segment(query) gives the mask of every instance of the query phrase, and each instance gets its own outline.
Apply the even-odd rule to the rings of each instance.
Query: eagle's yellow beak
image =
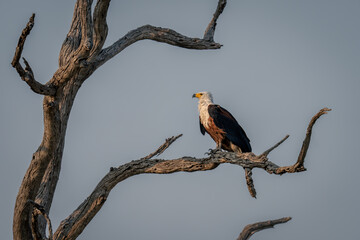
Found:
[[[192,98],[196,98],[194,97],[199,98],[200,98],[202,94],[200,93],[196,93],[192,95]]]

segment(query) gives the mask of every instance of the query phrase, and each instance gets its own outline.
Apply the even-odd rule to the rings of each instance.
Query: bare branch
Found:
[[[219,0],[217,7],[212,19],[207,28],[204,35],[204,39],[192,38],[185,36],[171,29],[156,27],[149,25],[143,26],[131,31],[117,41],[115,43],[99,52],[99,57],[92,53],[91,61],[94,65],[95,69],[119,53],[124,49],[137,41],[147,39],[165,43],[183,48],[203,50],[206,49],[219,49],[222,45],[213,41],[213,38],[216,26],[217,19],[223,11],[226,5],[226,0]],[[106,15],[108,6],[108,2],[99,0],[98,2],[99,8],[95,8],[94,15],[95,32],[103,33],[106,39],[107,28],[106,21]],[[104,39],[97,40],[94,38],[95,47],[94,52],[98,52],[100,50],[99,46],[103,44]],[[97,22],[95,22],[95,17],[98,18],[102,14],[106,14]],[[98,29],[97,28],[96,24],[100,25]]]
[[[246,183],[250,194],[253,198],[256,198],[256,190],[253,183],[252,174],[252,170],[249,168],[244,168],[245,172]]]
[[[79,54],[78,52],[79,58],[87,57],[89,54],[92,47],[93,27],[91,12],[91,6],[93,1],[91,0],[80,0],[79,10],[80,14],[81,35],[80,50]]]
[[[50,85],[45,85],[40,83],[35,80],[33,72],[29,64],[24,57],[23,59],[26,66],[24,70],[19,61],[22,53],[26,38],[30,33],[34,25],[34,22],[35,14],[32,14],[26,26],[23,30],[19,39],[13,59],[11,65],[16,69],[22,80],[26,82],[34,92],[39,94],[52,96],[55,95],[56,91],[55,87],[54,87]]]
[[[28,22],[25,28],[23,29],[17,45],[14,57],[13,58],[12,63],[11,63],[13,67],[19,62],[23,49],[24,44],[27,37],[30,33],[34,25],[34,23],[35,13],[33,13]]]
[[[237,240],[246,240],[250,238],[253,234],[257,232],[265,229],[272,228],[275,226],[273,225],[289,222],[287,221],[291,220],[291,217],[285,217],[283,218],[282,218],[274,220],[270,220],[262,222],[259,222],[247,225],[240,234]]]
[[[99,53],[103,46],[107,36],[108,32],[108,28],[106,20],[110,0],[98,0],[95,7],[93,15],[94,32],[93,33],[93,47],[90,54],[91,56],[95,56]]]
[[[61,239],[65,236],[69,239],[75,239],[83,230],[100,209],[106,200],[111,190],[120,182],[132,176],[148,173],[159,174],[168,174],[176,172],[183,172],[206,171],[214,169],[221,164],[227,163],[237,165],[242,167],[246,170],[247,183],[249,188],[250,194],[256,195],[255,189],[252,182],[251,171],[254,168],[259,168],[271,173],[280,175],[286,172],[292,173],[293,171],[278,171],[285,167],[280,167],[268,160],[265,156],[261,155],[257,156],[252,153],[245,153],[239,154],[231,152],[226,152],[218,151],[205,158],[184,157],[172,160],[154,159],[145,158],[129,162],[117,168],[111,168],[109,173],[102,179],[90,195],[67,219],[63,220],[54,235],[54,239]],[[305,171],[305,168],[296,168],[294,172]],[[312,127],[314,123],[313,119],[308,126]],[[314,117],[319,117],[317,113]]]
[[[218,49],[222,46],[218,43],[212,42],[202,39],[196,38],[191,38],[183,35],[173,30],[166,28],[155,27],[150,25],[145,25],[129,32],[123,37],[110,46],[102,50],[99,55],[94,61],[95,66],[98,67],[119,53],[124,49],[137,41],[147,39],[156,41],[184,48],[201,50],[208,49]]]
[[[166,139],[164,144],[161,145],[157,150],[150,154],[145,157],[141,158],[141,160],[151,159],[151,158],[155,156],[159,156],[161,154],[174,142],[184,134],[180,134],[174,137],[174,136],[171,137]]]
[[[79,7],[80,1],[76,1],[75,5],[74,10],[71,26],[67,35],[62,45],[59,55],[59,67],[63,67],[64,65],[68,64],[71,57],[74,51],[79,47],[81,39],[81,32],[79,12]]]
[[[75,62],[79,59],[86,58],[89,54],[92,47],[92,38],[93,26],[91,14],[91,10],[92,0],[77,0],[75,5],[74,10],[71,26],[69,31],[62,45],[59,56],[59,66],[62,67],[71,63],[71,58],[76,57]]]
[[[283,143],[289,136],[290,135],[286,135],[284,138],[272,147],[265,151],[261,154],[262,156],[267,157],[269,153]]]
[[[83,230],[100,209],[106,200],[111,190],[120,182],[132,176],[145,173],[164,174],[168,174],[176,172],[183,172],[206,171],[214,169],[221,164],[228,163],[238,165],[247,168],[260,168],[264,169],[269,168],[276,168],[276,165],[269,161],[259,161],[259,157],[251,153],[243,153],[239,158],[239,155],[231,152],[218,152],[210,157],[197,159],[198,158],[184,157],[177,159],[170,160],[154,159],[135,160],[125,164],[117,168],[112,168],[99,183],[90,195],[67,219],[63,220],[54,235],[54,239],[62,239],[63,236],[67,236],[67,239],[75,239]]]
[[[287,172],[291,173],[294,172],[304,171],[306,170],[304,166],[304,160],[307,153],[308,148],[310,144],[310,142],[312,131],[313,126],[319,117],[323,115],[324,114],[328,114],[326,113],[332,109],[327,108],[323,108],[315,115],[314,115],[309,124],[307,130],[305,139],[304,139],[302,147],[299,154],[297,162],[293,165],[279,168],[276,170],[276,174],[281,174]]]
[[[227,1],[225,0],[219,0],[216,11],[215,12],[212,19],[206,29],[204,35],[204,40],[210,41],[213,42],[214,40],[214,35],[217,22],[217,20],[220,15],[223,11],[226,5]]]

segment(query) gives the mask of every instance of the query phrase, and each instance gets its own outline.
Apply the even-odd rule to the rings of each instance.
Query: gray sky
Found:
[[[168,175],[142,175],[130,178],[115,187],[105,205],[78,239],[235,239],[245,225],[253,222],[289,216],[294,217],[290,222],[255,234],[251,239],[286,239],[290,240],[311,239],[356,239],[359,234],[360,199],[358,174],[360,163],[357,151],[359,146],[360,34],[360,0],[305,0],[301,1],[277,0],[230,0],[218,23],[215,40],[224,45],[222,49],[213,51],[200,51],[183,49],[151,41],[141,41],[131,46],[96,71],[85,83],[79,92],[69,121],[62,170],[50,215],[54,228],[85,199],[109,169],[146,155],[156,149],[166,138],[181,133],[185,134],[160,157],[169,159],[184,156],[203,157],[205,151],[216,146],[209,136],[202,136],[199,130],[196,101],[190,97],[194,92],[206,90],[213,92],[215,102],[225,107],[237,118],[251,140],[254,153],[260,153],[288,134],[290,138],[279,148],[270,154],[270,159],[280,165],[290,165],[296,160],[309,120],[321,108],[328,107],[334,110],[321,118],[314,127],[312,142],[305,162],[306,172],[281,176],[270,175],[261,170],[254,170],[253,176],[258,198],[253,200],[247,191],[243,169],[232,165],[223,165],[212,171],[197,173],[179,173]],[[33,93],[10,66],[19,35],[32,13],[36,12],[35,26],[25,45],[23,54],[32,66],[36,79],[41,82],[48,81],[57,68],[58,54],[71,22],[74,1],[14,0],[0,3],[1,48],[0,63],[1,72],[0,91],[0,186],[2,194],[0,208],[0,231],[4,240],[12,238],[12,215],[16,194],[32,155],[40,143],[42,136],[42,97]],[[216,7],[216,0],[170,0],[125,0],[111,2],[108,16],[109,36],[106,45],[111,44],[130,30],[145,24],[168,27],[188,36],[201,37]]]

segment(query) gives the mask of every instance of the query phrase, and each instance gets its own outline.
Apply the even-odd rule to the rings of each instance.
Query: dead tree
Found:
[[[214,34],[217,20],[225,7],[227,0],[219,0],[216,10],[208,26],[202,39],[187,37],[171,29],[145,25],[131,31],[108,47],[103,47],[108,31],[106,19],[110,0],[98,0],[92,12],[92,0],[77,0],[70,29],[63,43],[59,56],[59,67],[50,80],[44,84],[37,81],[29,63],[23,58],[25,68],[20,64],[20,60],[25,41],[34,25],[34,13],[21,34],[12,63],[20,76],[36,94],[44,95],[43,102],[44,128],[43,139],[37,150],[32,156],[30,164],[21,184],[16,200],[13,221],[13,236],[15,240],[28,239],[46,239],[46,227],[49,227],[49,239],[76,239],[104,204],[110,191],[118,183],[131,176],[144,173],[152,173],[161,174],[182,171],[189,172],[211,170],[223,163],[228,163],[242,166],[245,170],[246,179],[251,195],[255,197],[255,190],[251,175],[253,168],[261,168],[270,173],[279,174],[304,171],[304,159],[310,142],[311,130],[317,118],[330,109],[322,109],[312,120],[309,125],[305,140],[297,161],[293,166],[285,167],[280,167],[268,160],[267,156],[272,149],[277,147],[280,143],[258,156],[252,153],[247,153],[237,157],[232,153],[218,152],[202,159],[187,157],[171,160],[151,159],[166,149],[179,136],[170,138],[158,150],[142,159],[133,161],[116,168],[111,168],[109,173],[101,180],[95,189],[77,209],[61,222],[53,234],[51,223],[48,217],[60,172],[66,132],[69,117],[77,92],[86,79],[98,68],[127,47],[138,41],[147,39],[169,44],[174,46],[191,49],[219,49],[221,44],[214,42]],[[257,230],[263,229],[278,223],[275,219],[271,224],[259,224]],[[250,235],[255,231],[250,229]]]

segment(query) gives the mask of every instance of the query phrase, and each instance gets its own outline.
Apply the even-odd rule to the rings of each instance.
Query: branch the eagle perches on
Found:
[[[310,143],[313,125],[320,116],[332,110],[327,108],[323,108],[315,115],[313,117],[309,123],[304,141],[297,160],[293,165],[280,167],[268,159],[268,154],[286,140],[290,136],[288,135],[278,143],[260,155],[256,155],[253,153],[247,153],[237,154],[233,152],[217,151],[211,152],[209,157],[203,158],[186,157],[186,156],[176,159],[169,160],[159,159],[152,159],[153,157],[162,153],[174,142],[183,135],[182,134],[168,138],[156,151],[143,158],[129,162],[117,168],[111,168],[109,173],[102,179],[107,183],[121,181],[131,176],[145,173],[162,174],[167,174],[177,172],[184,172],[205,171],[214,169],[221,164],[227,163],[237,165],[243,167],[246,173],[246,181],[248,184],[250,194],[254,197],[256,197],[253,182],[251,175],[254,168],[259,168],[264,170],[271,174],[281,175],[285,173],[292,173],[306,171],[304,164],[305,157]],[[99,183],[98,187],[101,187]]]
[[[232,152],[226,152],[218,151],[213,153],[206,158],[183,157],[176,159],[168,160],[151,158],[163,152],[176,140],[183,135],[182,134],[168,138],[157,150],[145,157],[138,160],[134,160],[116,168],[111,168],[109,172],[103,178],[98,184],[94,190],[89,196],[68,218],[63,221],[57,231],[76,224],[87,224],[88,219],[91,219],[100,209],[106,200],[111,190],[120,182],[132,176],[148,173],[157,174],[168,174],[176,172],[189,172],[213,170],[221,164],[227,163],[237,165],[243,167],[246,172],[246,181],[251,195],[255,198],[255,190],[251,175],[252,169],[259,168],[264,170],[271,174],[281,175],[285,173],[292,173],[305,171],[304,162],[309,145],[313,126],[319,117],[331,110],[327,108],[322,108],[311,120],[307,129],[305,138],[296,163],[290,166],[281,167],[270,161],[267,156],[271,151],[277,147],[289,137],[287,136],[274,146],[262,154],[257,156],[253,153],[245,153],[238,155]],[[261,230],[269,227],[259,228]],[[291,219],[286,218],[286,222]]]
[[[24,58],[25,69],[20,63],[21,56],[26,39],[34,25],[35,13],[31,16],[19,39],[12,63],[19,75],[29,86],[33,92],[44,96],[43,104],[44,126],[43,139],[38,149],[32,156],[30,164],[21,184],[15,203],[13,222],[13,235],[15,240],[30,239],[46,239],[46,222],[49,227],[50,239],[76,239],[101,208],[105,202],[111,190],[120,182],[132,176],[145,173],[162,174],[177,172],[190,172],[211,170],[224,163],[234,164],[244,168],[246,182],[251,195],[256,198],[256,193],[252,177],[252,170],[257,167],[275,175],[305,171],[304,160],[310,143],[311,131],[316,120],[331,109],[324,108],[312,118],[309,124],[304,142],[296,162],[293,166],[280,167],[268,160],[268,154],[282,143],[287,137],[268,150],[258,156],[252,153],[246,153],[239,155],[228,152],[211,152],[210,156],[203,158],[183,157],[171,160],[153,159],[167,149],[180,135],[168,139],[156,151],[141,159],[129,162],[119,167],[111,169],[98,184],[94,190],[75,211],[62,221],[56,231],[52,231],[49,215],[55,191],[60,174],[66,131],[70,113],[78,90],[94,71],[129,46],[138,41],[147,39],[183,48],[202,50],[207,49],[219,49],[222,45],[214,41],[214,34],[218,18],[226,6],[226,0],[219,0],[214,14],[204,33],[203,38],[194,38],[183,35],[171,29],[145,25],[130,31],[108,47],[103,48],[109,30],[106,21],[110,0],[97,0],[96,5],[92,8],[93,0],[77,0],[70,29],[62,45],[59,56],[59,67],[50,80],[43,84],[37,81],[28,61]],[[255,232],[289,220],[291,218],[285,218],[256,223],[245,229],[249,234],[240,235],[238,239],[247,239]]]

